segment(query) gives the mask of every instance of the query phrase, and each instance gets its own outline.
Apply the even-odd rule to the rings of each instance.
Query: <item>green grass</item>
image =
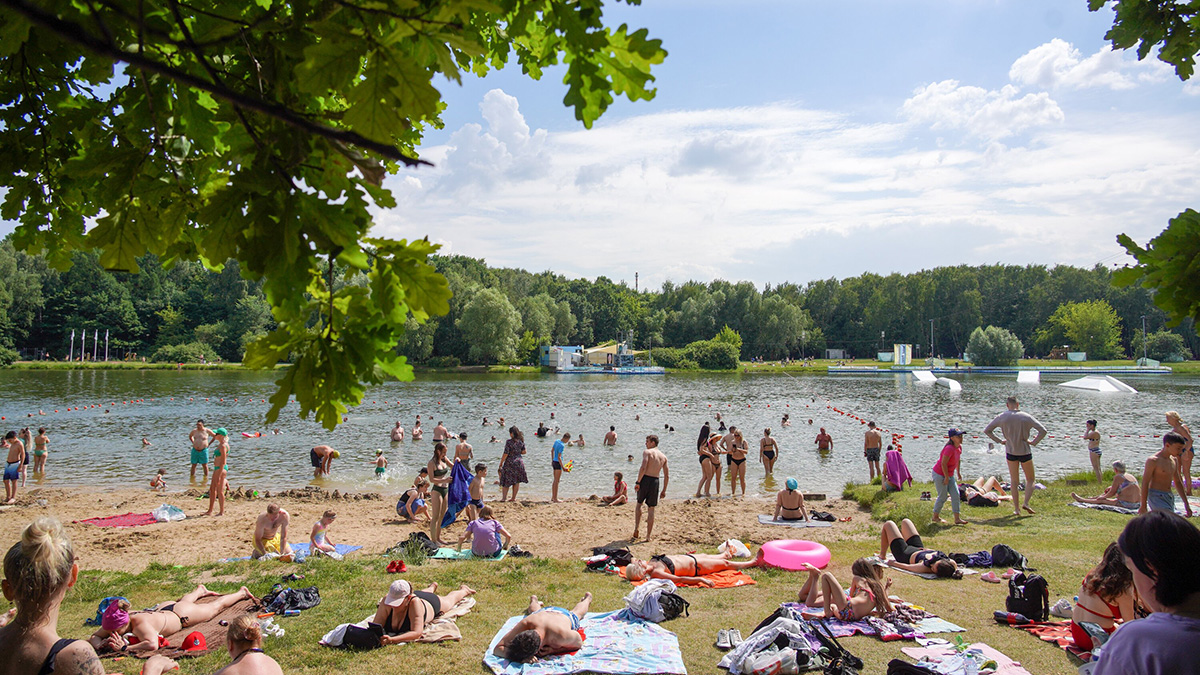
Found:
[[[401,672],[411,675],[485,671],[481,664],[486,646],[507,617],[520,613],[532,593],[552,604],[570,607],[587,591],[595,593],[594,611],[618,609],[630,586],[613,576],[585,573],[579,559],[509,559],[498,562],[468,561],[429,561],[403,574],[419,588],[436,580],[446,591],[466,582],[479,591],[476,609],[458,622],[464,637],[461,643],[391,647],[367,653],[351,654],[319,647],[315,642],[334,625],[368,616],[395,576],[384,573],[387,557],[355,555],[341,563],[320,559],[301,566],[243,562],[183,567],[152,565],[140,574],[85,571],[64,604],[59,629],[64,636],[82,637],[88,634],[81,621],[94,613],[97,602],[107,595],[126,594],[137,608],[178,597],[199,582],[226,593],[244,584],[261,596],[286,572],[301,571],[307,578],[295,585],[318,585],[323,603],[299,617],[279,619],[287,636],[267,639],[266,649],[288,673],[354,672],[368,675]],[[910,518],[917,524],[929,547],[951,552],[975,552],[1003,542],[1025,554],[1050,584],[1052,601],[1076,594],[1081,576],[1096,563],[1103,548],[1117,536],[1129,517],[1111,513],[1079,509],[1068,505],[1070,491],[1099,492],[1097,485],[1069,486],[1063,480],[1051,484],[1033,498],[1038,516],[1015,518],[1007,508],[963,508],[970,525],[957,527],[930,525],[931,503],[919,501],[920,492],[933,489],[931,484],[917,484],[901,493],[884,494],[877,486],[847,484],[844,496],[870,510],[837,527],[842,540],[827,542],[835,559],[830,569],[847,585],[852,560],[878,552],[880,519]],[[984,583],[972,575],[960,581],[929,581],[893,572],[893,592],[969,629],[963,639],[988,643],[1040,674],[1073,674],[1077,666],[1064,651],[990,619],[994,610],[1003,609],[1007,586]],[[677,634],[689,673],[714,673],[721,654],[712,647],[718,628],[737,627],[746,635],[781,602],[794,600],[804,575],[772,569],[751,571],[758,585],[728,590],[683,589],[682,593],[691,603],[691,616],[665,624]],[[883,643],[873,638],[855,637],[842,642],[868,663],[863,673],[877,673],[909,643]],[[227,661],[222,650],[187,664],[187,672],[213,672]],[[107,666],[114,672],[136,673],[140,664],[130,658]],[[1087,479],[1083,472],[1069,479]]]

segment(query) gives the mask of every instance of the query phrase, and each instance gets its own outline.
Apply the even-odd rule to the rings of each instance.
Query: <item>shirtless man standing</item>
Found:
[[[454,461],[461,462],[465,466],[469,466],[473,456],[473,448],[466,440],[468,436],[466,432],[461,432],[458,436],[460,442],[456,445]]]
[[[340,453],[329,446],[325,445],[319,445],[314,447],[310,451],[310,463],[314,471],[314,479],[320,478],[322,474],[326,475],[330,474],[332,460],[336,458],[340,457]]]
[[[196,465],[203,467],[203,477],[202,484],[208,480],[208,447],[212,441],[213,433],[206,428],[203,419],[197,421],[195,428],[189,433],[189,440],[191,444],[191,458],[190,477],[194,482]]]
[[[1142,494],[1139,515],[1152,510],[1175,511],[1174,497],[1171,493],[1172,482],[1176,488],[1185,506],[1187,517],[1192,517],[1192,509],[1187,499],[1182,480],[1179,458],[1187,443],[1187,439],[1181,435],[1174,432],[1169,432],[1162,437],[1163,448],[1146,460],[1142,481]]]
[[[398,419],[390,435],[391,442],[402,442],[404,439],[404,429],[400,421]]]
[[[17,437],[17,432],[9,430],[4,438],[4,446],[8,449],[3,477],[6,495],[6,504],[15,504],[21,468],[25,459],[25,447]]]
[[[446,442],[450,437],[448,430],[440,420],[433,430],[433,442]]]
[[[669,477],[667,458],[663,452],[658,449],[659,440],[656,435],[647,435],[642,462],[634,487],[637,498],[637,504],[635,510],[635,528],[630,542],[638,540],[643,502],[647,507],[647,541],[651,538],[654,521],[654,512],[660,498],[665,498]],[[659,477],[662,473],[662,487],[659,491]]]
[[[544,607],[536,596],[531,596],[525,617],[514,626],[499,642],[494,650],[494,655],[516,662],[534,662],[539,657],[575,652],[583,646],[584,635],[580,628],[580,623],[590,607],[592,595],[589,591],[571,611],[557,607]]]
[[[252,558],[258,559],[269,553],[278,554],[281,561],[290,562],[293,556],[293,552],[287,540],[288,528],[290,521],[290,513],[273,503],[268,505],[266,512],[258,517],[255,524]]]
[[[882,476],[882,472],[880,466],[880,460],[882,448],[882,436],[875,423],[870,421],[864,437],[864,455],[867,461],[869,469],[870,480],[873,480],[876,475]]]
[[[610,426],[610,430],[604,437],[602,445],[607,446],[615,446],[617,441],[617,434],[615,431],[615,426]]]
[[[1046,429],[1034,416],[1019,411],[1019,403],[1015,397],[1007,397],[1006,402],[1007,410],[996,417],[984,430],[985,434],[996,443],[1003,443],[1006,448],[1006,456],[1010,477],[1010,492],[1014,494],[1013,505],[1015,515],[1020,516],[1018,501],[1015,496],[1021,471],[1025,474],[1024,510],[1031,514],[1036,512],[1029,506],[1034,489],[1034,467],[1032,459],[1032,449],[1048,434]],[[1005,434],[1003,439],[998,438],[993,432],[997,427]],[[1036,436],[1031,442],[1028,438],[1030,430],[1037,430]]]
[[[213,435],[216,446],[213,452],[213,467],[212,480],[209,486],[209,507],[205,515],[212,515],[212,510],[215,502],[219,502],[220,506],[219,516],[223,515],[225,503],[225,492],[227,488],[227,461],[229,452],[228,433],[224,428],[218,428]]]
[[[814,442],[817,446],[818,451],[823,452],[832,450],[833,446],[833,440],[831,436],[827,434],[825,428],[820,428],[820,431]]]

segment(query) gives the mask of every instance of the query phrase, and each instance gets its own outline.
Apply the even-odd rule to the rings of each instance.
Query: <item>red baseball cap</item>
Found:
[[[198,631],[194,631],[185,637],[180,648],[183,651],[203,651],[207,650],[206,641],[204,635]]]

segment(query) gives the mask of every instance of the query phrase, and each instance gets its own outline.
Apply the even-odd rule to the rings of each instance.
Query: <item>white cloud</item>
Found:
[[[973,86],[964,86],[955,80],[946,80],[921,87],[903,104],[903,112],[911,121],[929,124],[932,129],[961,129],[972,135],[991,140],[1001,139],[1034,128],[1062,122],[1065,115],[1056,102],[1043,92],[1019,96],[1020,92],[1015,86],[1007,85],[999,90],[989,90]]]
[[[994,92],[949,81],[926,86],[907,102],[895,122],[863,123],[836,113],[781,103],[754,107],[664,112],[598,122],[594,129],[553,132],[530,130],[512,96],[490,91],[481,110],[485,124],[465,124],[442,146],[421,149],[436,165],[388,178],[400,208],[377,213],[377,233],[395,237],[436,236],[458,253],[485,258],[492,264],[630,280],[636,270],[646,286],[673,279],[721,277],[769,282],[853,275],[867,269],[910,271],[946,262],[927,248],[913,247],[913,238],[950,236],[956,262],[1066,262],[1088,265],[1115,252],[1114,236],[1123,231],[1145,240],[1199,192],[1200,130],[1189,119],[1081,112],[1068,120],[1046,94],[1021,96],[1013,87]],[[928,123],[944,131],[941,144],[926,140],[921,128]],[[863,245],[877,251],[864,257]]]
[[[1056,38],[1031,50],[1017,59],[1010,68],[1009,77],[1014,83],[1046,89],[1080,89],[1102,87],[1114,90],[1130,89],[1142,82],[1163,82],[1171,76],[1171,67],[1153,57],[1139,61],[1128,57],[1125,51],[1115,51],[1107,44],[1094,54],[1085,57],[1069,42]]]

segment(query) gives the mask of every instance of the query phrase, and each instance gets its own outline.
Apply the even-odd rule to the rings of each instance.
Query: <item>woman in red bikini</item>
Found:
[[[1075,608],[1072,612],[1071,633],[1077,647],[1089,652],[1093,647],[1091,636],[1078,624],[1085,622],[1097,624],[1109,634],[1116,630],[1116,621],[1127,621],[1134,618],[1135,599],[1132,575],[1117,544],[1112,542],[1106,549],[1101,562],[1084,577]]]

